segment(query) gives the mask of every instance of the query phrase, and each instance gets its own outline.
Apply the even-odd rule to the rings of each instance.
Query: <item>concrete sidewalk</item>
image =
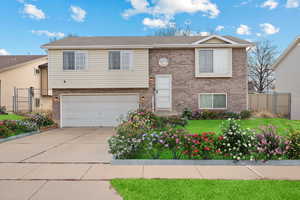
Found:
[[[97,180],[100,181],[110,180],[116,178],[155,178],[178,179],[233,179],[240,180],[263,179],[299,180],[300,180],[300,166],[149,166],[151,165],[143,166],[125,166],[105,164],[39,164],[17,163],[2,163],[0,166],[0,180],[64,180],[93,181]]]
[[[260,179],[273,179],[296,180],[300,180],[300,166],[148,166],[125,166],[105,164],[46,164],[12,163],[0,163],[0,199],[11,200],[51,200],[55,199],[90,200],[97,200],[101,199],[118,200],[122,199],[109,184],[109,180],[116,178],[143,178],[150,179],[154,178],[171,179],[237,179],[241,180]]]

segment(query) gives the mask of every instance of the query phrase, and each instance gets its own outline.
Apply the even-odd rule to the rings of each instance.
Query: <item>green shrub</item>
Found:
[[[5,126],[1,125],[0,128],[0,137],[3,138],[8,137],[12,135],[13,135],[13,131],[9,129]]]
[[[251,111],[247,110],[243,110],[242,112],[241,110],[240,117],[242,119],[249,119],[250,118],[252,114]]]
[[[184,127],[188,124],[188,120],[185,118],[180,117],[176,116],[170,116],[172,117],[167,117],[166,119],[166,123],[173,127],[180,126]]]
[[[235,160],[247,159],[251,154],[251,153],[255,147],[255,140],[256,142],[254,135],[251,134],[250,130],[244,129],[243,130],[239,124],[238,124],[236,120],[232,119],[228,119],[227,121],[223,123],[221,127],[222,135],[222,141],[220,144],[220,148],[223,154]]]
[[[289,159],[300,159],[300,131],[293,131],[288,135],[287,140],[287,142],[288,146],[286,154]]]
[[[4,106],[0,106],[0,114],[7,114],[6,109],[6,107]]]
[[[184,109],[181,116],[183,118],[185,118],[189,120],[193,119],[193,114],[192,110],[188,108],[184,108]]]

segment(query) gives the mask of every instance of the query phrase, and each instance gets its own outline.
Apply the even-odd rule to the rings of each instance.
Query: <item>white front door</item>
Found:
[[[172,87],[172,76],[170,75],[156,75],[156,109],[158,110],[162,109],[166,109],[170,110],[172,107],[172,91],[171,93]]]

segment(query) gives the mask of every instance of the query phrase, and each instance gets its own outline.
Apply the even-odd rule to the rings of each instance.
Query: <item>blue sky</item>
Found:
[[[204,35],[212,31],[221,35],[231,35],[253,41],[268,39],[274,42],[278,46],[280,51],[284,49],[298,35],[300,35],[300,0],[1,0],[0,15],[0,54],[42,54],[45,52],[39,48],[41,45],[48,42],[51,37],[62,37],[69,34],[75,34],[81,36],[92,36],[151,35],[159,28],[169,26],[190,24],[191,29],[193,34],[199,34]]]

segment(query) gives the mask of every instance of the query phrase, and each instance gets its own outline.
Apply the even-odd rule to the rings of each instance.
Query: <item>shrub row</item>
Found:
[[[123,122],[117,129],[117,134],[109,139],[110,152],[118,159],[133,159],[142,158],[159,159],[163,158],[174,159],[223,159],[246,160],[259,160],[282,159],[300,159],[300,132],[292,131],[290,135],[285,138],[277,135],[274,127],[270,126],[262,129],[255,133],[249,129],[242,129],[237,120],[233,119],[229,119],[221,125],[222,134],[218,136],[214,133],[210,132],[198,134],[188,134],[186,130],[179,127],[178,123],[175,125],[170,122],[164,123],[168,119],[158,118],[152,112],[142,111],[138,111],[130,114],[128,120]]]
[[[46,114],[42,113],[36,113],[31,115],[31,117],[20,120],[5,120],[0,122],[0,138],[4,138],[7,137],[21,133],[23,133],[35,131],[42,127],[54,125],[54,121]]]
[[[191,120],[205,120],[224,119],[230,119],[228,118],[235,119],[247,119],[251,117],[251,112],[247,110],[242,111],[239,113],[223,111],[219,111],[203,110],[198,110],[192,111],[191,109],[185,108],[183,112],[182,113],[182,117]]]

